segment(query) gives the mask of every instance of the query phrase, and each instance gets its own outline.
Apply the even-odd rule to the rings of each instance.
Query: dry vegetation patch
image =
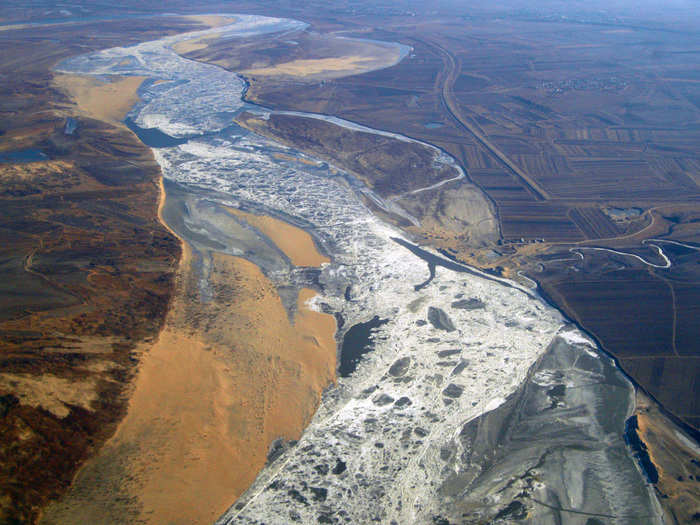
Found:
[[[93,402],[98,398],[98,391],[95,377],[89,377],[82,381],[75,379],[68,379],[48,374],[37,376],[22,374],[11,374],[1,373],[0,378],[0,390],[12,391],[21,404],[46,410],[58,418],[63,418],[69,415],[71,406],[77,406],[92,412]]]

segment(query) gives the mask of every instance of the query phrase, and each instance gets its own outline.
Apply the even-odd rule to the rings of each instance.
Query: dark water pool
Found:
[[[132,130],[145,145],[153,148],[172,147],[185,143],[190,139],[186,138],[176,138],[169,135],[156,128],[143,128],[139,126],[129,117],[124,122],[130,130]]]
[[[78,123],[76,119],[70,117],[66,119],[66,122],[64,128],[64,134],[69,135],[71,135],[76,131]]]
[[[625,425],[624,439],[633,452],[633,454],[646,478],[649,483],[656,483],[658,480],[658,472],[649,455],[646,445],[640,438],[637,431],[638,425],[637,416],[635,415],[626,420]]]
[[[47,155],[37,149],[23,149],[21,150],[16,150],[12,151],[0,152],[0,162],[8,163],[29,162],[34,162],[48,159]]]
[[[355,370],[363,355],[372,350],[373,346],[371,339],[372,331],[382,325],[387,323],[388,319],[381,319],[377,316],[368,321],[363,323],[359,323],[351,327],[346,333],[343,339],[341,350],[339,373],[341,377],[349,377]]]

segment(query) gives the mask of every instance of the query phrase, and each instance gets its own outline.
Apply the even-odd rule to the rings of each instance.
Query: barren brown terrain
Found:
[[[171,293],[173,274],[180,251],[177,241],[156,218],[159,170],[150,153],[128,130],[116,124],[134,100],[135,79],[106,84],[111,107],[107,108],[93,96],[100,92],[83,83],[67,97],[50,69],[61,58],[103,47],[110,47],[202,27],[194,22],[174,17],[157,19],[95,25],[87,23],[0,31],[0,152],[38,150],[45,156],[32,162],[0,162],[1,265],[0,270],[0,523],[32,523],[45,503],[63,493],[81,464],[113,433],[126,408],[127,390],[139,360],[136,346],[154,338],[162,326]],[[74,119],[75,129],[69,133],[68,118]]]
[[[398,197],[408,192],[457,177],[458,173],[454,167],[446,165],[436,169],[435,164],[436,152],[425,146],[365,132],[350,130],[325,121],[292,115],[272,114],[265,119],[249,113],[243,113],[238,118],[239,123],[252,130],[298,148],[344,167],[360,178],[383,198]]]

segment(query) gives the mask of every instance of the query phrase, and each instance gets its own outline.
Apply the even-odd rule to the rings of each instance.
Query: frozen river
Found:
[[[192,244],[201,259],[201,294],[207,298],[207,249],[245,257],[259,265],[285,295],[304,285],[320,290],[314,304],[344,320],[339,339],[348,328],[376,317],[389,320],[374,331],[372,348],[354,372],[329,390],[304,436],[267,467],[246,494],[220,519],[221,523],[467,523],[497,517],[534,523],[659,523],[656,501],[621,439],[625,421],[633,407],[633,387],[618,370],[552,307],[515,283],[499,282],[441,264],[432,273],[426,259],[408,248],[406,234],[376,217],[362,201],[369,189],[349,175],[309,157],[305,163],[288,160],[299,152],[237,127],[234,116],[243,109],[244,81],[233,72],[179,57],[171,48],[179,40],[218,32],[241,40],[257,34],[276,36],[306,28],[302,22],[237,14],[235,23],[225,27],[72,58],[58,65],[60,71],[94,75],[140,75],[152,78],[141,89],[142,100],[129,115],[140,128],[155,128],[183,143],[153,149],[166,181],[170,204],[165,216],[170,225]],[[308,230],[333,260],[311,277],[268,249],[262,234],[227,232],[216,221],[216,209],[224,205],[280,217]],[[455,163],[452,158],[439,151],[435,162]]]

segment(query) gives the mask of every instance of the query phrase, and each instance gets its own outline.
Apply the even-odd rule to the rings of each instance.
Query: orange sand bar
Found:
[[[85,116],[93,118],[119,126],[124,127],[122,121],[128,112],[139,99],[137,92],[145,77],[136,76],[116,77],[109,83],[93,77],[78,75],[69,75],[59,74],[54,77],[53,82],[56,87],[68,95],[75,103]]]
[[[291,261],[295,266],[312,266],[317,267],[324,263],[330,262],[329,258],[321,254],[316,247],[312,237],[306,232],[281,220],[268,216],[251,214],[237,209],[227,208],[231,213],[247,222],[252,226],[260,231],[274,242],[277,246]]]

